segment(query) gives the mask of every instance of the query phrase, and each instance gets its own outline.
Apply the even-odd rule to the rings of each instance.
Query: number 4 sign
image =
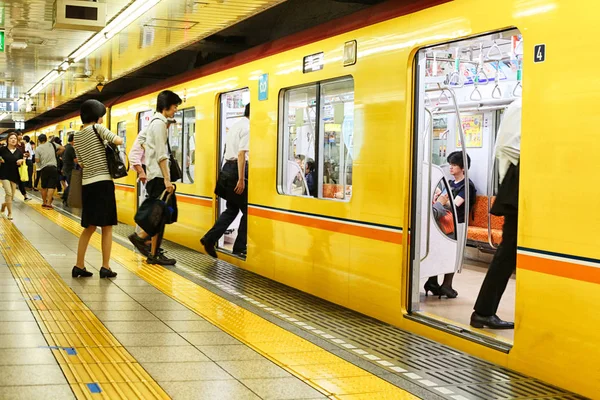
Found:
[[[535,45],[534,50],[534,63],[540,63],[545,61],[546,55],[546,45],[544,44],[538,44],[540,45]]]

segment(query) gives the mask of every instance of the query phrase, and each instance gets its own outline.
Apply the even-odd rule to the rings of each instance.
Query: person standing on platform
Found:
[[[71,173],[75,167],[76,161],[76,156],[74,146],[74,135],[72,132],[68,137],[68,142],[66,146],[65,145],[65,150],[62,156],[63,165],[63,169],[62,173],[65,177],[67,185],[62,197],[63,205],[67,206],[67,202],[69,193],[69,186],[71,182]]]
[[[248,173],[247,162],[249,150],[250,104],[247,104],[244,113],[244,117],[234,124],[226,134],[225,163],[222,169],[217,188],[223,190],[214,190],[219,197],[224,197],[227,202],[226,209],[219,217],[215,224],[204,236],[201,241],[207,254],[217,259],[217,254],[215,249],[217,242],[237,217],[241,210],[242,214],[237,237],[233,247],[233,254],[242,257],[246,257],[247,235],[247,223],[248,191],[247,184]]]
[[[519,184],[520,151],[522,100],[518,98],[507,108],[498,133],[495,154],[499,164],[500,185],[497,196],[491,210],[492,215],[504,217],[502,241],[497,250],[487,272],[472,313],[470,323],[474,328],[514,329],[514,323],[501,320],[496,314],[503,294],[512,274],[516,270]]]
[[[106,113],[106,108],[102,103],[96,100],[91,99],[86,101],[81,105],[80,113],[83,126],[81,131],[74,134],[74,148],[77,160],[82,169],[82,204],[81,225],[84,229],[79,239],[76,264],[72,270],[72,277],[89,277],[94,275],[85,269],[85,256],[90,239],[97,227],[101,227],[102,233],[102,266],[100,270],[100,278],[115,278],[118,274],[110,269],[110,258],[112,246],[112,236],[113,226],[118,224],[114,182],[109,172],[104,142],[111,143],[118,146],[123,144],[123,139],[102,126],[103,118]]]
[[[17,135],[18,143],[17,147],[20,151],[22,155],[26,156],[28,155],[26,147],[27,144],[23,137],[22,133],[19,132]],[[23,196],[25,202],[26,202],[32,199],[27,195],[26,188],[26,182],[19,179],[18,186],[19,190]]]
[[[26,162],[28,169],[28,180],[25,186],[30,189],[32,188],[33,184],[32,178],[33,174],[34,155],[33,144],[29,136],[25,135],[24,137],[25,145]]]
[[[7,145],[1,148],[0,149],[0,178],[5,194],[5,201],[2,205],[1,210],[2,214],[7,211],[7,218],[12,221],[12,203],[18,183],[21,182],[20,176],[18,168],[25,162],[25,157],[18,147],[18,139],[16,133],[10,133],[7,137]]]
[[[38,164],[39,174],[41,177],[43,208],[49,209],[53,209],[52,203],[54,192],[58,183],[59,177],[57,166],[58,165],[57,158],[64,151],[64,147],[55,145],[54,143],[48,142],[46,134],[41,134],[38,139],[39,145],[36,154],[36,163]]]
[[[173,118],[182,100],[177,94],[169,90],[165,90],[158,94],[156,110],[146,130],[146,136],[143,144],[146,167],[146,190],[148,198],[160,199],[164,191],[174,194],[175,188],[170,178],[170,156],[167,144],[169,120]],[[165,227],[163,223],[160,232],[152,237],[150,253],[147,259],[147,263],[161,265],[175,265],[177,260],[168,258],[160,249]],[[142,231],[139,235],[135,233],[129,236],[129,239],[142,254],[147,254],[146,241],[149,237],[147,233]]]

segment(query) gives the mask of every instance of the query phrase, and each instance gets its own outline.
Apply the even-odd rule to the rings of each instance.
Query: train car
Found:
[[[125,138],[127,151],[151,116],[159,90],[172,89],[184,99],[168,140],[185,175],[177,185],[180,221],[166,229],[166,238],[200,251],[199,239],[213,224],[224,204],[212,194],[222,161],[224,134],[241,115],[244,105],[251,102],[250,135],[248,249],[245,260],[229,253],[238,226],[234,223],[219,245],[220,257],[240,267],[397,326],[587,396],[598,396],[600,369],[595,360],[600,356],[600,314],[592,308],[600,301],[596,286],[600,281],[598,237],[592,232],[600,217],[580,204],[598,194],[584,172],[594,170],[593,126],[598,114],[593,110],[600,86],[592,68],[582,68],[597,58],[592,50],[596,19],[593,1],[511,0],[502,2],[460,0],[420,2],[418,6],[391,2],[365,14],[338,21],[251,50],[157,85],[128,94],[111,107],[110,128]],[[493,160],[494,141],[506,109],[515,101],[522,102],[520,194],[517,277],[512,279],[502,304],[505,319],[515,319],[514,334],[502,335],[469,327],[468,319],[490,256],[500,242],[501,221],[488,216],[498,184],[498,172]],[[477,189],[474,215],[469,214],[461,225],[453,213],[454,234],[445,233],[431,217],[432,194],[449,189],[448,155],[454,151],[471,156],[473,166],[466,173]],[[116,183],[120,221],[130,224],[144,193],[132,174]],[[456,299],[426,297],[422,285],[428,276],[456,272],[454,279],[460,293]],[[316,189],[306,185],[307,165],[318,173]]]

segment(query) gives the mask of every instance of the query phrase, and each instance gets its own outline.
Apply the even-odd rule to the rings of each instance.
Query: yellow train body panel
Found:
[[[503,2],[456,0],[260,59],[169,88],[186,98],[181,108],[195,107],[196,116],[195,135],[196,151],[195,184],[176,184],[179,195],[179,221],[166,229],[166,238],[198,250],[200,237],[214,224],[217,203],[213,194],[218,167],[219,95],[234,90],[249,87],[252,106],[249,175],[249,204],[323,217],[323,226],[301,222],[303,218],[271,217],[269,213],[250,211],[248,226],[248,261],[223,257],[238,266],[344,306],[586,396],[597,398],[600,382],[600,315],[594,307],[600,303],[596,265],[574,277],[548,270],[536,271],[536,259],[519,256],[514,347],[506,354],[404,318],[408,310],[409,244],[413,150],[414,56],[423,47],[515,27],[519,29],[524,39],[524,73],[519,230],[519,247],[572,255],[588,259],[600,260],[600,245],[596,231],[600,218],[591,208],[600,191],[589,179],[596,170],[595,129],[599,121],[597,108],[600,86],[594,67],[599,57],[594,53],[598,5],[593,1],[509,0]],[[354,129],[353,194],[349,203],[281,195],[277,190],[279,103],[281,89],[352,75],[354,82]],[[110,124],[114,133],[119,122],[126,121],[128,151],[138,132],[138,113],[154,109],[157,91],[112,106]],[[132,224],[136,207],[135,178],[133,173],[116,183],[120,221]],[[303,74],[303,57],[323,51],[326,66],[320,71]],[[344,43],[355,39],[358,44],[358,62],[345,68],[342,63]],[[269,73],[268,101],[258,101],[258,77]],[[535,44],[546,44],[549,58],[543,63],[533,63]],[[381,225],[403,229],[394,239],[382,240]],[[373,225],[374,235],[364,235],[345,220]],[[339,222],[345,229],[329,228]],[[566,272],[573,265],[563,262]]]

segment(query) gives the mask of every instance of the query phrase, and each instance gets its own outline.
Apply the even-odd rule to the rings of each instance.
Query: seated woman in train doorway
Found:
[[[456,208],[457,220],[459,224],[465,223],[465,215],[468,215],[465,205],[465,185],[464,162],[462,151],[454,151],[447,158],[450,168],[450,173],[455,179],[449,181]],[[431,276],[424,285],[425,293],[432,292],[433,295],[442,296],[449,298],[457,298],[458,292],[452,288],[454,273],[444,274],[444,279],[441,287],[438,282],[437,276]],[[472,181],[469,178],[469,210],[472,210],[476,199],[476,189]],[[471,159],[467,154],[467,167],[470,168],[471,164]]]

